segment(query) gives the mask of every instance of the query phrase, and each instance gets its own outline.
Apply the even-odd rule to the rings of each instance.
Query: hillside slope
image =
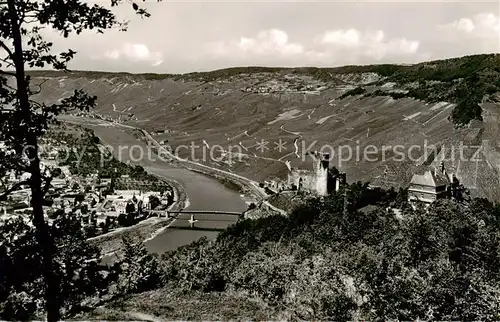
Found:
[[[94,113],[156,132],[157,141],[166,140],[174,150],[178,147],[180,156],[201,158],[205,147],[206,164],[222,168],[258,180],[264,180],[274,176],[285,177],[288,171],[285,162],[290,160],[292,167],[311,169],[313,160],[304,155],[307,149],[319,149],[325,145],[334,152],[333,164],[347,173],[349,181],[364,180],[383,187],[407,185],[414,171],[437,164],[442,156],[448,169],[455,172],[474,195],[500,200],[499,112],[496,93],[500,87],[500,66],[499,55],[481,55],[408,66],[387,65],[371,66],[350,66],[326,69],[312,68],[236,68],[204,73],[180,75],[128,74],[124,73],[74,72],[64,74],[55,72],[32,72],[35,82],[44,82],[41,100],[53,102],[69,94],[77,87],[98,96],[98,106]],[[436,145],[439,155],[424,151],[426,146]],[[193,155],[188,148],[181,145],[197,145]],[[406,156],[402,161],[398,151],[404,152]],[[283,145],[279,150],[280,138]]]

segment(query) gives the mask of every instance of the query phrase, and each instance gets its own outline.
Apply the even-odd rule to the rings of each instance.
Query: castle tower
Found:
[[[316,191],[318,195],[323,196],[328,195],[328,175],[330,154],[326,153],[321,154],[320,152],[318,155],[318,160],[316,172]]]

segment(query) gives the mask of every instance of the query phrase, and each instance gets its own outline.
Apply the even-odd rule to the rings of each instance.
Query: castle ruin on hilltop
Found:
[[[330,155],[327,153],[320,153],[316,151],[311,153],[316,159],[313,170],[291,169],[288,175],[287,185],[293,190],[304,191],[316,194],[320,196],[326,196],[339,190],[342,185],[346,184],[346,174],[338,172],[336,168],[330,168]]]

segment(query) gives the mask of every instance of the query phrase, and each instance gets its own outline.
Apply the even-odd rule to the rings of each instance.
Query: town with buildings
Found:
[[[116,169],[111,175],[102,175],[97,168],[93,173],[84,175],[74,172],[69,165],[61,165],[60,159],[62,154],[67,153],[68,147],[48,138],[41,146],[41,162],[43,171],[49,170],[52,175],[51,183],[46,189],[44,211],[47,221],[51,222],[62,214],[72,214],[78,216],[88,238],[109,232],[116,228],[130,226],[135,224],[151,216],[158,216],[177,200],[173,190],[164,185],[162,189],[157,189],[158,185],[151,185],[150,181],[131,178],[129,174],[119,174]],[[15,216],[23,218],[29,223],[32,210],[30,201],[31,190],[26,182],[30,177],[30,173],[17,173],[11,170],[2,181],[4,191],[11,191],[0,203],[0,220],[6,220]],[[136,187],[136,189],[126,189],[129,187]],[[3,145],[0,149],[6,149]]]
[[[274,93],[277,94],[281,93],[296,94],[318,94],[322,91],[327,89],[329,87],[324,82],[313,80],[309,77],[291,76],[288,75],[283,78],[260,82],[252,86],[242,88],[242,91],[247,93],[268,94]]]

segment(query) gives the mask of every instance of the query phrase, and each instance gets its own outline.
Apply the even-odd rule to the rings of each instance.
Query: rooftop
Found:
[[[414,174],[411,180],[411,184],[418,185],[436,187],[446,185],[450,183],[449,178],[444,174],[442,172],[436,171],[427,170],[424,174]]]

